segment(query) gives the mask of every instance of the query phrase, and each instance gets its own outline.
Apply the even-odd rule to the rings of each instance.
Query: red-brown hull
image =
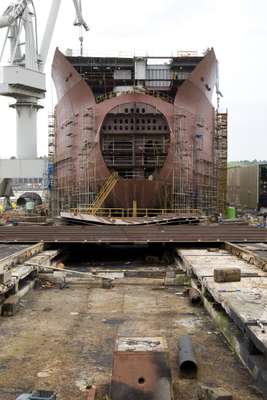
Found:
[[[211,99],[216,77],[217,60],[212,49],[196,67],[189,77],[179,88],[173,104],[160,98],[140,92],[128,93],[107,99],[97,104],[92,90],[63,54],[56,50],[53,66],[53,75],[58,97],[58,103],[56,107],[56,152],[55,157],[56,175],[58,182],[62,182],[62,190],[69,184],[72,178],[77,184],[80,180],[81,176],[79,161],[83,131],[82,122],[86,118],[90,119],[94,136],[95,144],[90,156],[94,163],[94,173],[98,188],[112,174],[103,157],[101,146],[101,131],[105,118],[112,110],[121,105],[134,104],[145,104],[153,107],[166,119],[170,135],[170,142],[165,161],[157,176],[152,179],[129,179],[121,178],[105,203],[105,207],[119,207],[130,208],[136,200],[139,208],[164,208],[172,206],[171,202],[174,174],[179,175],[179,168],[184,172],[186,159],[187,182],[201,182],[202,187],[210,185],[210,190],[214,190],[214,169],[216,165],[214,149],[215,126],[214,121],[214,109]],[[207,169],[206,173],[199,173],[197,165],[201,165]],[[177,154],[177,133],[179,129],[179,154]],[[192,197],[191,206],[197,205],[197,201]],[[201,144],[197,141],[196,137],[201,139]]]

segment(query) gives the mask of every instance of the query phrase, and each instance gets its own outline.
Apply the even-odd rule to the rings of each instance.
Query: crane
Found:
[[[76,18],[74,22],[74,26],[78,26],[80,29],[80,34],[79,38],[80,44],[80,55],[83,56],[83,44],[84,40],[83,33],[83,27],[85,31],[89,31],[89,28],[83,17],[82,6],[82,1],[80,0],[73,0],[75,9],[76,11]]]
[[[0,95],[11,97],[16,99],[16,103],[10,106],[16,110],[17,124],[17,132],[16,136],[17,150],[17,158],[22,159],[35,159],[37,156],[37,112],[42,107],[39,103],[40,100],[45,98],[46,86],[46,79],[44,70],[61,3],[61,0],[52,0],[50,11],[41,45],[39,49],[36,8],[33,0],[13,0],[0,18],[0,29],[6,28],[6,34],[0,55]],[[87,31],[90,30],[82,15],[82,0],[73,0],[76,13],[75,25]],[[8,41],[10,42],[8,63],[4,64],[3,59],[7,49]],[[83,53],[83,36],[80,32],[81,54]]]

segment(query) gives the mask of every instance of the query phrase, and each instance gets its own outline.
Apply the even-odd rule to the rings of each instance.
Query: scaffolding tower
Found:
[[[207,215],[211,215],[221,212],[225,208],[226,190],[227,160],[227,114],[222,114],[216,113],[215,124],[214,146],[213,159],[209,161],[205,156],[204,151],[204,130],[205,122],[201,116],[196,117],[187,111],[177,109],[174,118],[174,138],[173,149],[175,156],[175,160],[173,168],[172,202],[171,208],[178,209],[198,209]],[[193,138],[189,136],[188,127],[193,125],[196,126],[196,132]]]
[[[102,139],[100,143],[104,160],[111,173],[112,185],[102,180],[97,182],[96,159],[96,147],[95,108],[86,106],[79,113],[70,115],[68,119],[59,126],[54,115],[49,118],[49,161],[53,172],[50,179],[51,193],[51,207],[54,215],[59,215],[61,211],[78,210],[86,210],[94,214],[104,205],[104,201],[99,205],[100,193],[105,200],[119,179],[150,179],[153,173],[158,178],[158,172],[162,168],[168,151],[173,152],[172,183],[160,182],[160,209],[178,212],[188,213],[192,210],[198,210],[203,214],[212,215],[224,212],[226,205],[227,167],[227,113],[214,113],[214,128],[211,132],[203,118],[179,107],[175,109],[172,135],[170,137],[161,120],[154,122],[150,114],[147,118],[155,129],[160,129],[160,135],[152,132],[149,123],[142,122],[142,133],[135,135],[127,129],[127,124],[123,125],[123,118],[113,116],[114,126],[109,122],[107,130],[103,124]],[[209,140],[213,150],[212,154],[207,158],[205,140]],[[123,137],[116,130],[116,119],[118,119],[122,132],[126,132]],[[131,121],[131,117],[127,114],[124,121]],[[140,120],[145,120],[144,112]],[[192,126],[196,127],[192,136]]]
[[[51,186],[52,186],[51,205],[53,215],[59,215],[61,211],[67,211],[74,208],[82,208],[93,203],[96,197],[97,192],[96,173],[96,162],[95,149],[96,143],[95,120],[94,109],[91,107],[84,107],[79,113],[71,115],[60,127],[55,121],[53,130],[59,133],[51,135],[52,140],[50,147],[51,157],[51,161],[53,165],[53,176]],[[78,135],[77,128],[81,129],[81,135]]]
[[[96,170],[96,165],[95,148],[96,144],[95,135],[95,120],[94,109],[91,107],[83,109],[80,122],[81,130],[81,140],[79,144],[78,156],[79,179],[75,201],[75,204],[78,205],[78,208],[82,208],[87,207],[94,202],[97,193]]]
[[[217,190],[217,206],[218,212],[224,215],[226,210],[227,202],[227,168],[228,148],[227,144],[228,140],[228,113],[226,112],[222,113],[217,111],[216,114],[216,119],[215,142],[216,159],[217,169],[216,167],[217,175],[217,183],[218,181]]]

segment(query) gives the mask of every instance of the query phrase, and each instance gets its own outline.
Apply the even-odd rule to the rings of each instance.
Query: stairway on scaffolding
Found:
[[[101,207],[118,182],[119,176],[117,172],[114,172],[105,182],[100,191],[97,195],[95,201],[90,205],[88,210],[89,214],[96,215],[97,212]]]

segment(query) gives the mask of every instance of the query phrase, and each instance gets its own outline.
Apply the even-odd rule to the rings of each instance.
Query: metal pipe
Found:
[[[192,339],[190,336],[181,336],[179,339],[178,345],[178,349],[179,355],[178,364],[180,371],[181,375],[185,378],[192,379],[196,377],[198,368],[196,358],[194,352],[193,346]]]
[[[202,301],[201,295],[200,291],[194,288],[190,288],[188,293],[189,297],[190,300],[193,305],[197,305],[201,303]]]

